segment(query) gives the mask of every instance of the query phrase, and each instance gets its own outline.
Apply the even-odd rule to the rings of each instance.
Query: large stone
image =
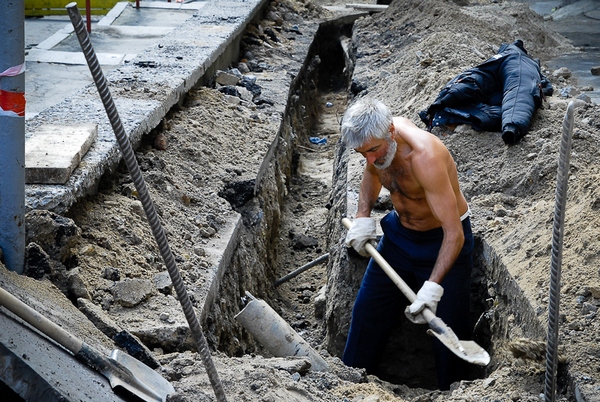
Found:
[[[33,210],[26,214],[26,242],[29,243],[33,242],[39,245],[51,258],[64,263],[72,257],[72,249],[78,241],[81,234],[81,229],[77,227],[73,220],[46,210]]]
[[[113,296],[115,301],[125,307],[133,307],[146,300],[152,295],[155,289],[153,284],[150,280],[136,279],[125,279],[124,281],[116,282],[110,290]]]

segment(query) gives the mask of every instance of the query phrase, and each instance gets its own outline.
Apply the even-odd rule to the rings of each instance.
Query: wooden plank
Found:
[[[97,137],[97,124],[83,124],[74,126],[58,125],[43,125],[25,141],[25,168],[26,184],[64,184],[78,165]]]

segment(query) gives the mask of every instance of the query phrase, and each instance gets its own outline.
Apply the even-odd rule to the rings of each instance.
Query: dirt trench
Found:
[[[352,19],[343,19],[321,23],[313,41],[296,86],[290,88],[289,110],[284,127],[282,146],[274,150],[277,169],[265,172],[260,194],[246,202],[233,208],[241,214],[244,223],[240,240],[231,264],[221,283],[219,299],[231,301],[231,308],[225,312],[222,308],[209,312],[207,321],[211,331],[209,337],[217,349],[231,356],[239,356],[250,353],[270,354],[236,323],[234,318],[248,300],[246,293],[266,301],[307,341],[316,348],[324,341],[325,329],[322,323],[324,312],[324,287],[327,282],[326,268],[328,261],[327,217],[330,209],[330,190],[334,179],[333,162],[339,134],[340,119],[347,103],[349,80],[346,58],[340,39],[349,39]],[[275,283],[302,266],[320,258],[322,262],[290,279]]]
[[[280,170],[287,173],[281,176],[268,174],[264,177],[278,177],[278,184],[271,183],[258,204],[253,201],[234,207],[243,216],[244,226],[232,265],[224,277],[218,299],[229,300],[230,310],[222,303],[208,314],[209,339],[217,349],[232,356],[256,353],[269,357],[269,353],[235,322],[234,317],[247,301],[246,292],[265,300],[310,344],[326,355],[341,357],[350,319],[352,306],[367,260],[347,250],[343,245],[342,217],[351,214],[352,206],[347,205],[349,151],[338,143],[341,118],[354,90],[352,78],[353,58],[350,49],[352,19],[343,19],[321,25],[305,62],[306,70],[299,86],[291,89],[292,98],[299,96],[299,109],[291,109],[291,130],[297,134],[290,149],[279,155]],[[488,367],[472,366],[471,379],[484,378],[503,364],[495,359],[495,348],[504,348],[510,328],[517,326],[525,338],[538,339],[543,336],[543,331],[529,302],[495,254],[494,250],[480,237],[476,237],[475,265],[472,288],[473,339],[491,353],[492,361]],[[430,373],[436,369],[431,353],[431,338],[425,334],[426,328],[405,324],[393,334],[381,367],[383,380],[416,388],[437,389],[437,382]],[[324,257],[328,258],[278,285],[274,283],[304,265]],[[265,228],[252,223],[257,215],[272,213]],[[377,206],[380,216],[392,207],[381,197]]]
[[[212,88],[198,88],[189,95],[181,110],[174,110],[159,130],[145,140],[137,154],[152,191],[159,199],[160,213],[168,224],[169,235],[174,241],[174,249],[197,308],[202,310],[202,320],[211,348],[229,357],[269,355],[233,318],[243,307],[245,291],[264,299],[314,347],[327,356],[341,356],[355,294],[367,261],[349,253],[342,243],[345,232],[340,223],[341,217],[352,214],[352,200],[347,191],[357,179],[349,176],[348,165],[356,162],[356,156],[337,144],[339,122],[350,96],[364,89],[354,80],[350,40],[352,20],[342,20],[321,24],[306,58],[293,78],[281,125],[272,124],[264,108],[247,111],[242,107],[232,107]],[[80,203],[69,215],[111,221],[106,225],[81,221],[86,245],[79,248],[81,272],[96,269],[91,275],[104,279],[96,283],[86,283],[92,300],[112,313],[121,311],[113,306],[108,284],[114,275],[135,279],[159,271],[163,266],[143,231],[147,229],[126,174],[119,172],[112,182],[108,177],[101,187],[99,198]],[[486,239],[478,235],[474,278],[473,317],[476,340],[490,352],[493,362],[485,369],[474,368],[473,378],[482,378],[507,366],[510,353],[506,351],[507,337],[516,334],[535,339],[543,338],[543,329],[539,327],[539,312],[530,303]],[[427,359],[429,338],[413,327],[414,333],[391,342],[383,379],[417,388],[433,389],[436,385],[431,379],[432,361]],[[209,241],[218,236],[223,224],[219,213],[230,214],[232,210],[239,215],[239,238],[226,271],[214,296],[203,307],[196,303],[205,296],[203,272],[212,268],[206,257]],[[268,163],[262,164],[257,178],[237,160],[238,154],[226,146],[235,139],[229,133],[231,123],[242,126],[264,125],[265,131],[278,130],[273,142],[263,145],[264,138],[256,139],[258,155],[268,154]],[[184,365],[176,355],[193,349],[189,343],[162,343],[136,332],[149,347],[157,351],[161,363],[166,366]],[[299,267],[327,253],[328,263],[319,264],[276,287],[273,282]],[[180,150],[182,156],[172,164],[153,142],[163,134],[169,141],[168,149]],[[163,307],[152,306],[165,322],[178,324],[177,306],[169,305],[169,314],[162,312]],[[194,217],[182,219],[177,215],[180,210],[192,209],[209,203],[209,214],[199,208]],[[285,61],[268,59],[275,72],[289,68]],[[186,376],[179,367],[167,372],[167,377],[174,381]],[[250,144],[235,145],[243,149],[240,159],[255,150]],[[125,323],[135,330],[137,320],[126,317]],[[383,214],[389,206],[382,199],[378,213]],[[211,105],[203,115],[197,111],[203,103]],[[211,180],[224,188],[217,195]],[[178,333],[172,337],[180,340],[184,336]]]
[[[314,122],[293,127],[305,137],[298,136],[294,147],[289,177],[283,193],[275,196],[280,202],[279,228],[274,239],[266,239],[261,249],[266,251],[262,264],[273,267],[264,273],[267,280],[256,287],[253,274],[233,292],[243,299],[241,290],[255,288],[254,296],[266,299],[291,326],[312,345],[327,355],[341,357],[349,324],[353,301],[367,261],[348,251],[342,244],[345,231],[341,228],[340,218],[352,214],[353,205],[347,205],[349,179],[347,175],[350,152],[338,143],[340,121],[346,106],[353,94],[361,90],[352,79],[354,56],[350,51],[351,23],[341,20],[321,28],[314,41],[319,44],[308,57],[307,66],[320,66],[312,71],[315,75],[304,80],[310,84],[291,90],[308,94],[309,102],[318,105],[313,112]],[[545,338],[545,329],[537,318],[538,314],[491,246],[479,233],[476,237],[475,266],[472,281],[472,304],[473,339],[491,354],[491,363],[486,367],[472,365],[471,379],[482,379],[502,367],[514,353],[531,354],[538,358],[543,353],[538,342],[527,341]],[[437,389],[437,384],[431,373],[436,368],[431,355],[430,337],[425,334],[426,328],[404,324],[392,337],[381,366],[383,380],[416,388]],[[230,343],[222,336],[219,349],[233,355],[252,353],[270,354],[242,332]],[[322,257],[326,252],[329,256],[327,263],[320,263],[277,287],[270,288],[271,283],[303,265]],[[380,215],[391,209],[382,197],[378,205]],[[564,390],[568,379],[562,370],[559,386]],[[244,268],[240,265],[231,272],[244,272]],[[256,238],[254,233],[248,232],[243,238]],[[256,251],[250,247],[244,250],[250,254]],[[512,339],[516,332],[522,337],[518,340]],[[246,209],[245,216],[254,214]],[[233,351],[231,344],[240,348]],[[245,345],[241,346],[240,339],[244,339]]]

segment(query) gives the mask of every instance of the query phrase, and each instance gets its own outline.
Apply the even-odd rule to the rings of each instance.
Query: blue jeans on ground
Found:
[[[351,324],[342,360],[346,365],[366,369],[369,374],[376,374],[378,365],[393,327],[397,324],[408,303],[406,298],[375,261],[371,258],[365,273],[353,308]],[[443,238],[443,230],[439,228],[424,232],[416,231],[403,227],[396,212],[392,211],[380,221],[384,234],[377,248],[382,256],[411,288],[416,292],[429,277],[436,261]],[[461,340],[470,339],[471,335],[470,308],[470,285],[472,266],[472,254],[474,243],[469,217],[462,221],[465,239],[465,243],[455,263],[442,282],[444,293],[435,313],[451,328]],[[438,377],[438,387],[443,390],[447,390],[452,382],[468,378],[468,363],[457,357],[436,338],[432,337],[434,354]]]

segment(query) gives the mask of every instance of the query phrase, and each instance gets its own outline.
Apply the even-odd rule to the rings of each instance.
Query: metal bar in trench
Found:
[[[314,266],[322,262],[327,261],[330,255],[327,253],[314,260],[302,266],[288,274],[283,277],[275,282],[274,283],[274,288],[289,280],[295,277],[301,273]]]
[[[573,129],[573,119],[574,105],[572,100],[568,105],[563,122],[563,132],[560,149],[557,176],[557,184],[555,200],[555,209],[553,223],[550,288],[548,312],[547,348],[546,355],[545,390],[545,402],[555,402],[557,368],[558,362],[558,330],[560,295],[560,287],[563,237],[564,233],[565,207],[566,203]]]
[[[182,307],[206,370],[210,381],[218,401],[226,401],[226,397],[210,354],[207,342],[196,314],[194,310],[168,242],[162,225],[159,220],[152,200],[150,196],[130,142],[126,134],[108,87],[108,83],[103,73],[82,20],[76,2],[70,2],[66,7],[80,44],[117,139],[120,149],[141,201],[148,220]]]

